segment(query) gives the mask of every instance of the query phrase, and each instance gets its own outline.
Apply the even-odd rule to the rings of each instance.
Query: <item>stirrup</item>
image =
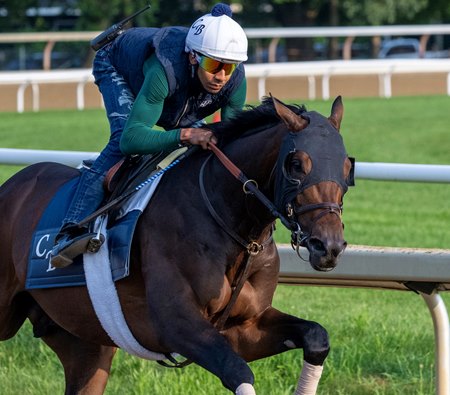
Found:
[[[105,239],[103,235],[99,237],[97,233],[88,233],[72,238],[68,236],[62,237],[53,248],[51,254],[51,260],[50,260],[52,267],[61,268],[68,266],[73,263],[73,259],[86,252],[97,252],[103,243]]]
[[[87,246],[87,252],[93,253],[97,253],[103,244],[105,240],[105,238],[102,233],[101,235],[100,233],[99,237],[97,233],[96,236],[90,239]]]

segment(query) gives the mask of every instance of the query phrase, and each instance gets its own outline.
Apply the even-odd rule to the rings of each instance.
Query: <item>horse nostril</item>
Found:
[[[307,247],[310,252],[313,251],[317,254],[324,255],[322,256],[326,255],[326,249],[323,243],[320,239],[312,237],[307,241]]]
[[[330,251],[331,255],[335,258],[337,258],[341,252],[342,250],[336,247],[337,248],[332,248]]]
[[[340,242],[332,241],[324,242],[318,238],[312,237],[307,241],[307,247],[310,252],[314,252],[316,255],[325,256],[327,255],[331,257],[336,258],[344,251],[347,245],[347,241]]]
[[[347,243],[348,242],[344,241],[340,244],[337,244],[330,248],[330,253],[331,253],[333,257],[337,258],[346,248],[347,247]]]

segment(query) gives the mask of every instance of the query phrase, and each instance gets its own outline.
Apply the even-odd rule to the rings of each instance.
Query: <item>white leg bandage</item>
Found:
[[[256,395],[256,393],[253,386],[252,385],[247,383],[244,383],[240,385],[239,386],[236,390],[235,394],[238,395]]]
[[[302,370],[295,393],[295,395],[315,395],[318,385],[320,379],[323,371],[323,366],[318,366],[312,365],[304,361]]]

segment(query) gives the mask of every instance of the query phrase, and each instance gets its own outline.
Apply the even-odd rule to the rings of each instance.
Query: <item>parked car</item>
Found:
[[[418,39],[412,38],[398,38],[400,39],[387,40],[382,43],[378,56],[378,58],[383,59],[402,58],[406,59],[419,58],[448,58],[450,54],[449,55],[449,50],[433,51],[426,51],[422,55],[420,52],[420,43]]]

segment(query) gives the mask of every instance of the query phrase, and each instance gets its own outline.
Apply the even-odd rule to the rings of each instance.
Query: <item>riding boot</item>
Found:
[[[105,239],[103,235],[91,232],[85,227],[80,228],[74,224],[66,224],[60,231],[55,240],[56,243],[51,252],[51,266],[58,268],[62,268],[68,266],[73,263],[73,259],[86,252],[90,252],[93,253],[98,252]]]
[[[70,265],[75,257],[86,252],[97,252],[103,243],[104,239],[103,234],[98,237],[97,233],[90,232],[88,226],[78,226],[78,223],[93,212],[101,204],[104,195],[103,190],[103,176],[90,169],[83,169],[78,186],[71,203],[62,227],[55,239],[55,245],[52,250],[51,255],[51,262],[52,266],[60,268]]]

